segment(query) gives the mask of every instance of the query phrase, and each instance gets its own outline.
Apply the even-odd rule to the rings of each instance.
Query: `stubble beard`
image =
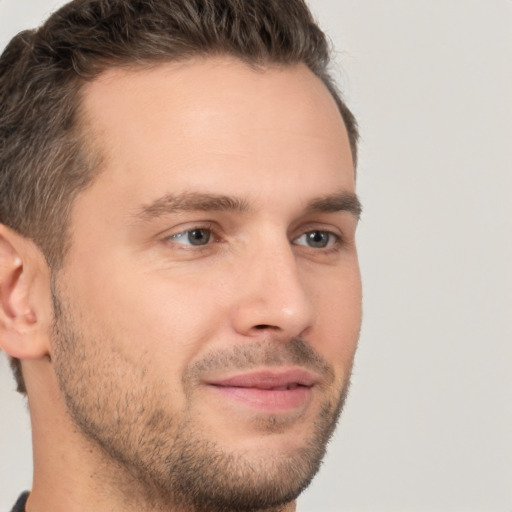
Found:
[[[152,509],[188,510],[198,512],[236,512],[277,511],[295,499],[307,487],[318,470],[344,404],[349,386],[349,376],[341,383],[334,382],[334,370],[302,339],[292,339],[286,344],[270,342],[244,345],[228,352],[209,354],[186,370],[182,382],[188,404],[181,410],[172,412],[164,406],[173,398],[148,379],[146,368],[124,358],[114,351],[102,350],[103,340],[86,336],[71,313],[54,292],[53,364],[70,417],[88,442],[98,449],[106,466],[118,468],[109,485],[118,489],[126,504],[138,504],[139,510]],[[260,364],[275,366],[286,363],[304,365],[326,376],[325,386],[337,388],[337,393],[326,393],[309,436],[302,446],[286,453],[267,453],[255,447],[254,453],[228,451],[203,429],[195,416],[193,409],[194,386],[202,372],[209,369],[250,368]],[[286,435],[287,424],[274,415],[259,422],[258,428],[270,435]]]

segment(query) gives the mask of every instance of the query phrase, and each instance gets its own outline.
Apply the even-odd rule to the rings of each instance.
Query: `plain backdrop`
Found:
[[[364,322],[349,401],[323,467],[314,482],[299,501],[298,512],[385,511],[395,512],[512,511],[512,0],[310,0],[310,6],[334,43],[338,82],[361,125],[362,137],[357,187],[365,207],[358,235],[364,286]],[[29,422],[24,400],[16,394],[4,354],[0,354],[0,512],[8,512],[18,494],[31,486],[31,455]],[[37,25],[59,3],[51,0],[0,0],[0,48],[19,30]]]

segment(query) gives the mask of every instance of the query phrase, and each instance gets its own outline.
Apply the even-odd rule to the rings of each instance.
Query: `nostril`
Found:
[[[271,328],[271,326],[266,324],[260,324],[253,327],[256,329],[261,330]]]

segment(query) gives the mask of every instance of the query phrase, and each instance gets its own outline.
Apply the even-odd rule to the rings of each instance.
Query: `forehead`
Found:
[[[255,69],[233,58],[220,57],[164,64],[147,69],[111,69],[84,87],[83,112],[102,154],[105,169],[98,179],[116,186],[116,194],[122,194],[132,181],[145,202],[164,192],[163,187],[172,187],[174,192],[185,192],[191,187],[205,191],[229,185],[234,188],[249,177],[261,188],[265,187],[263,181],[270,171],[276,175],[287,171],[289,180],[297,179],[320,168],[339,173],[345,181],[341,188],[353,188],[353,173],[350,149],[345,127],[334,100],[321,81],[304,65]],[[136,183],[142,181],[144,190]]]

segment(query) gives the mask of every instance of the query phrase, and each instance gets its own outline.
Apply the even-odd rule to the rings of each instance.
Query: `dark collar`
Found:
[[[26,491],[25,492],[21,494],[16,503],[11,511],[12,512],[25,512],[25,505],[30,492]]]

